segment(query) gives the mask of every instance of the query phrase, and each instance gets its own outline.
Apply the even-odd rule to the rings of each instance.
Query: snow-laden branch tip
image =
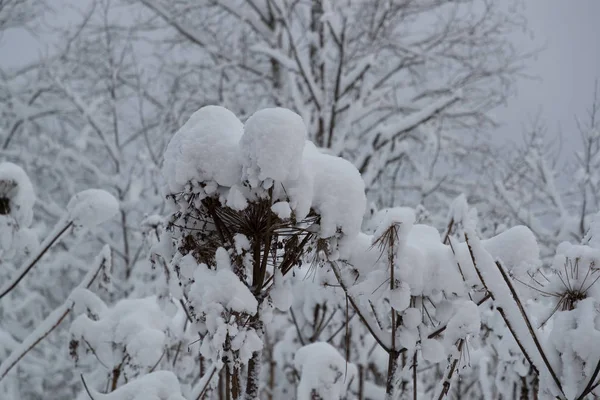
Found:
[[[119,204],[115,197],[103,190],[97,189],[89,189],[78,193],[72,197],[67,206],[67,218],[74,226],[82,226],[86,228],[92,228],[114,217],[119,211]]]
[[[97,189],[89,189],[78,193],[72,197],[67,206],[67,213],[56,225],[48,236],[43,242],[38,250],[30,255],[9,281],[0,288],[0,299],[2,298],[15,288],[18,284],[43,256],[65,233],[71,226],[81,226],[87,228],[91,228],[111,218],[117,214],[119,210],[118,201],[106,191]]]
[[[0,381],[4,378],[17,363],[32,349],[54,330],[67,316],[72,310],[75,305],[75,301],[70,296],[66,301],[45,318],[43,322],[28,336],[12,352],[0,365]],[[83,288],[89,288],[99,274],[102,269],[106,267],[110,259],[111,254],[109,246],[104,246],[94,262],[94,266],[90,269],[78,286],[71,292],[74,293]]]

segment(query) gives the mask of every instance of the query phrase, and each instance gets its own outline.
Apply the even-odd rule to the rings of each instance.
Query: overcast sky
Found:
[[[519,82],[517,95],[509,100],[506,107],[500,107],[495,113],[498,119],[505,124],[497,133],[498,139],[519,138],[524,125],[539,112],[546,124],[550,134],[555,134],[561,129],[565,153],[572,150],[578,145],[578,134],[575,130],[575,114],[583,117],[593,98],[594,83],[596,78],[600,79],[600,0],[525,0],[529,28],[533,31],[535,43],[545,45],[545,49],[530,64],[530,73],[539,76],[540,80]]]
[[[539,80],[521,81],[518,86],[518,93],[509,99],[506,107],[501,107],[494,112],[496,118],[504,125],[495,133],[496,141],[519,140],[524,126],[538,113],[546,124],[550,134],[555,134],[560,130],[563,136],[565,156],[578,145],[574,119],[576,114],[583,116],[592,99],[595,78],[600,78],[600,0],[524,0],[530,30],[534,33],[534,43],[538,46],[546,46],[536,59],[529,61],[529,74],[539,76]],[[14,65],[35,57],[40,52],[35,40],[22,32],[10,32],[0,39],[0,65]]]

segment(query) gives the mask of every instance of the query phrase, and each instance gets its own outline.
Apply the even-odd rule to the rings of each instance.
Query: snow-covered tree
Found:
[[[299,113],[307,123],[310,138],[316,145],[352,161],[361,173],[374,200],[387,206],[397,193],[414,205],[424,201],[439,208],[446,207],[435,198],[449,190],[451,199],[458,194],[455,179],[470,147],[478,148],[472,129],[478,133],[495,123],[486,113],[504,100],[520,70],[523,57],[513,46],[505,34],[524,27],[518,12],[518,2],[505,7],[496,2],[474,0],[450,2],[440,0],[414,1],[331,1],[220,0],[191,3],[182,1],[140,0],[152,13],[145,24],[159,32],[170,29],[164,47],[164,68],[178,73],[179,79],[175,96],[194,97],[196,101],[222,104],[243,115],[249,115],[254,109],[274,105],[287,107]]]

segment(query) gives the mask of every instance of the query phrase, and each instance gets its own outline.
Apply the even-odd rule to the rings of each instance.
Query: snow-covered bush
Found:
[[[75,194],[57,224],[38,247],[29,228],[32,221],[33,191],[25,173],[14,164],[0,164],[2,237],[5,280],[0,287],[2,322],[0,357],[0,388],[11,396],[22,392],[14,369],[22,360],[26,377],[37,365],[27,355],[71,314],[76,315],[68,331],[59,335],[64,347],[80,376],[81,388],[71,394],[78,399],[255,399],[259,398],[336,399],[450,398],[453,394],[467,398],[554,397],[567,400],[584,398],[595,391],[600,370],[600,355],[592,345],[600,338],[599,305],[600,219],[599,215],[580,245],[564,243],[557,247],[552,266],[543,265],[534,233],[525,226],[513,227],[486,239],[480,239],[480,217],[461,194],[451,205],[444,233],[424,223],[427,213],[404,206],[368,212],[364,183],[357,169],[345,160],[322,152],[308,140],[303,118],[288,109],[260,109],[244,123],[224,107],[208,106],[198,109],[172,138],[164,155],[163,173],[168,215],[146,217],[143,224],[149,263],[137,265],[130,276],[133,281],[116,296],[111,249],[105,245],[83,278],[54,311],[44,309],[44,322],[22,318],[24,307],[17,299],[30,289],[27,278],[53,246],[73,232],[81,237],[118,213],[120,203],[105,191],[92,189]]]
[[[54,246],[71,231],[89,230],[114,216],[118,211],[118,203],[113,196],[102,190],[91,189],[78,193],[71,199],[63,216],[42,242],[38,244],[35,231],[29,228],[33,220],[33,207],[36,200],[29,178],[21,168],[11,163],[0,163],[0,215],[0,235],[2,248],[0,255],[2,262],[0,292],[0,335],[3,339],[0,343],[0,392],[12,397],[25,393],[36,392],[44,383],[35,378],[35,371],[49,360],[38,360],[31,356],[37,345],[54,331],[79,302],[77,293],[89,289],[99,275],[104,282],[109,275],[111,259],[111,251],[106,245],[94,262],[87,266],[78,286],[70,289],[70,295],[55,308],[46,303],[42,294],[45,289],[28,280],[31,275],[36,276],[43,272],[35,271],[35,267],[42,268],[50,250]],[[34,377],[29,388],[21,388],[20,379]],[[14,369],[21,360],[27,367],[15,374]]]
[[[492,362],[499,375],[503,366],[528,361],[532,370],[522,367],[524,378],[533,373],[535,383],[519,384],[536,392],[561,391],[561,383],[519,296],[527,287],[515,289],[517,283],[528,281],[541,266],[538,246],[530,230],[517,226],[487,240],[477,239],[477,214],[460,195],[452,206],[447,230],[442,238],[436,229],[416,222],[414,209],[394,208],[378,212],[370,221],[372,235],[359,232],[366,206],[363,183],[355,169],[342,160],[319,152],[306,138],[302,120],[288,109],[261,109],[243,125],[230,111],[211,105],[198,111],[171,140],[164,158],[168,197],[173,209],[167,228],[154,246],[155,262],[162,265],[170,294],[189,317],[191,326],[201,336],[200,355],[206,364],[205,375],[191,394],[219,394],[217,381],[224,380],[225,392],[240,398],[244,387],[250,399],[262,393],[288,396],[297,391],[282,388],[287,385],[298,386],[298,396],[329,396],[330,391],[340,398],[407,395],[441,398],[448,395],[453,381],[472,346],[480,371],[490,365],[490,355],[481,349],[504,340],[514,354]],[[358,383],[336,389],[337,378],[319,388],[304,385],[299,369],[319,360],[296,359],[303,349],[318,344],[324,331],[356,369],[352,376]],[[212,153],[201,152],[203,159],[194,162],[195,147],[211,144]],[[499,392],[496,383],[476,393]],[[268,380],[259,366],[268,361]],[[436,372],[416,373],[419,365]],[[373,346],[367,354],[361,346]],[[289,320],[283,313],[291,308]],[[274,384],[275,375],[283,380]]]
[[[301,117],[289,110],[280,108],[259,110],[243,125],[232,112],[221,107],[208,106],[198,110],[174,136],[165,153],[164,172],[169,200],[174,209],[166,232],[154,248],[168,275],[169,291],[180,303],[201,338],[200,352],[211,372],[224,370],[227,378],[225,390],[235,398],[242,397],[242,382],[246,381],[245,392],[250,399],[258,396],[265,328],[271,321],[274,313],[288,310],[292,301],[286,281],[290,272],[306,259],[321,260],[337,251],[338,241],[358,234],[366,203],[363,183],[357,170],[347,161],[320,152],[306,138],[306,129]]]

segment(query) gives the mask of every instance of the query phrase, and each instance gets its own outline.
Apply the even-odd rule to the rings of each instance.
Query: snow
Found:
[[[395,309],[397,312],[401,312],[408,308],[410,303],[411,293],[409,285],[405,282],[401,282],[397,287],[390,291],[389,296],[389,300],[391,307]]]
[[[205,106],[194,113],[189,119],[175,134],[171,139],[164,154],[163,175],[170,193],[179,193],[189,181],[202,182],[213,181],[222,186],[231,186],[238,182],[241,172],[241,167],[238,144],[243,132],[243,125],[233,113],[224,107],[216,106]]]
[[[548,317],[542,332],[545,336],[545,345],[552,350],[554,367],[560,378],[563,390],[568,399],[577,398],[583,391],[593,375],[594,369],[600,359],[600,348],[596,345],[600,339],[600,318],[597,313],[600,308],[600,286],[597,282],[600,262],[600,247],[594,239],[599,221],[595,219],[590,227],[588,237],[583,240],[584,245],[576,245],[566,242],[559,243],[550,271],[546,276],[546,284],[540,289],[547,293],[554,293],[557,297],[544,297],[540,302],[543,306],[542,310]],[[581,296],[570,304],[563,302],[557,311],[556,309],[559,301],[569,295]]]
[[[463,193],[454,199],[450,206],[449,220],[454,221],[454,224],[458,225],[462,228],[466,227],[474,229],[477,223],[477,211],[473,208],[469,208],[466,197]],[[458,230],[458,234],[462,236],[462,232]]]
[[[263,347],[263,342],[255,330],[247,329],[236,332],[229,332],[231,333],[235,333],[231,342],[231,349],[234,351],[239,351],[239,361],[243,364],[247,364],[252,357],[254,353],[260,351]]]
[[[493,294],[495,303],[497,307],[502,309],[517,338],[527,353],[528,356],[539,371],[548,371],[543,360],[543,358],[536,345],[537,334],[532,335],[528,329],[527,322],[531,320],[526,311],[519,308],[517,299],[515,299],[506,283],[502,274],[492,257],[486,250],[476,235],[472,230],[467,229],[466,234],[469,239],[468,245],[471,250],[479,272],[489,292]]]
[[[190,286],[189,300],[196,304],[209,308],[212,304],[218,304],[227,309],[238,312],[243,312],[252,315],[256,314],[258,304],[256,299],[250,291],[231,270],[230,266],[225,262],[220,264],[216,271],[210,269],[204,264],[199,264],[194,270],[193,276],[195,282]],[[184,257],[190,264],[194,265],[195,261],[190,254]]]
[[[373,243],[380,239],[390,228],[397,227],[398,233],[397,233],[399,245],[402,246],[406,240],[408,233],[410,232],[415,221],[415,213],[411,208],[401,207],[384,209],[378,217],[380,218],[376,229],[373,235]]]
[[[365,275],[374,269],[381,260],[381,254],[377,247],[372,245],[372,236],[364,233],[359,233],[358,236],[342,238],[339,242],[338,248],[341,258],[347,260],[352,266],[358,270],[361,275]]]
[[[244,123],[244,132],[240,142],[243,170],[243,179],[248,181],[251,187],[255,188],[261,185],[268,189],[269,184],[264,185],[264,182],[269,180],[279,182],[297,179],[300,173],[302,154],[307,133],[303,120],[299,115],[285,108],[268,108],[257,111]]]
[[[443,345],[440,341],[433,339],[425,339],[421,341],[421,350],[423,359],[429,362],[433,363],[437,363],[442,361],[446,357],[445,350]]]
[[[2,360],[0,367],[0,380],[2,380],[17,363],[26,355],[28,351],[34,347],[50,333],[78,304],[78,293],[91,285],[101,269],[106,268],[110,255],[110,248],[105,245],[94,261],[93,266],[86,274],[79,284],[73,291],[65,302],[50,313],[21,343],[15,346],[10,355]],[[2,339],[3,333],[0,329],[0,339]]]
[[[321,153],[312,144],[308,145],[305,154],[307,162],[305,165],[309,165],[313,173],[312,208],[321,215],[320,234],[321,238],[327,238],[335,235],[338,228],[345,234],[349,236],[355,236],[359,233],[366,205],[365,186],[361,176],[355,166],[348,161],[341,158]]]
[[[406,243],[399,253],[396,261],[397,277],[410,285],[412,295],[421,295],[432,296],[442,292],[449,294],[464,294],[465,287],[450,248],[442,243],[439,233],[436,229],[422,224],[415,224],[406,237]]]
[[[539,246],[533,233],[530,229],[524,226],[515,226],[489,239],[482,242],[486,250],[498,261],[499,261],[513,273],[519,277],[526,276],[528,272],[535,272],[541,265]]]
[[[114,217],[119,211],[119,204],[115,197],[103,190],[97,189],[89,189],[80,192],[74,195],[69,202],[67,206],[68,220],[77,226],[82,226],[86,228],[92,228]]]
[[[112,307],[100,311],[97,316],[82,314],[75,319],[71,326],[71,334],[74,339],[80,341],[86,340],[105,365],[119,365],[125,351],[130,355],[132,364],[147,367],[153,366],[160,358],[165,348],[169,344],[168,333],[172,329],[170,319],[163,313],[155,295],[140,299],[124,299],[118,302]]]
[[[314,398],[313,392],[323,399],[339,400],[345,395],[348,385],[357,375],[357,369],[355,365],[346,362],[344,358],[340,355],[336,348],[324,342],[316,342],[300,348],[296,353],[294,361],[296,368],[300,373],[301,379],[297,389],[297,400],[310,400]]]
[[[231,208],[238,211],[242,211],[248,206],[248,202],[242,188],[237,185],[233,185],[229,190],[227,196],[226,205]]]
[[[2,162],[0,165],[0,198],[8,199],[9,215],[13,217],[19,226],[28,227],[31,225],[33,217],[33,208],[36,199],[33,187],[29,178],[22,168],[10,162]]]
[[[575,310],[567,311],[558,311],[553,319],[552,327],[549,331],[548,342],[560,355],[557,371],[560,372],[563,389],[568,399],[574,399],[581,393],[592,376],[597,363],[600,358],[600,349],[597,344],[600,340],[600,331],[596,323],[598,302],[592,297],[579,302]]]
[[[238,254],[242,254],[244,250],[245,251],[246,251],[250,249],[250,243],[248,239],[245,235],[238,233],[234,236],[234,240],[236,251]]]
[[[271,208],[271,209],[278,217],[282,219],[286,219],[290,218],[292,210],[291,211],[290,204],[287,202],[276,202]]]
[[[110,393],[104,394],[98,392],[90,388],[90,392],[95,400],[185,400],[182,394],[178,379],[174,373],[170,371],[157,371],[145,375],[133,380]]]
[[[272,300],[274,306],[281,311],[287,311],[291,306],[293,299],[291,288],[289,282],[286,281],[280,270],[276,269],[274,273],[274,283],[273,287],[270,292],[270,296]]]
[[[422,320],[422,311],[416,308],[411,307],[404,310],[402,315],[402,319],[403,325],[410,329],[415,329],[421,324]]]
[[[457,304],[455,308],[455,313],[450,320],[444,333],[444,340],[447,347],[451,346],[459,339],[477,335],[479,332],[481,325],[479,310],[476,304],[468,300],[464,300],[461,304]]]
[[[222,204],[239,211],[244,210],[252,202],[267,195],[255,189],[272,189],[273,212],[283,219],[294,217],[296,221],[302,221],[312,209],[320,215],[320,236],[325,239],[341,233],[350,236],[358,235],[366,204],[365,187],[360,174],[354,165],[344,159],[320,152],[311,142],[306,140],[306,127],[301,117],[290,110],[282,108],[270,108],[259,110],[250,117],[243,126],[231,112],[221,107],[210,106],[200,109],[190,119],[172,138],[165,153],[163,174],[171,193],[178,193],[184,190],[198,194],[197,199],[219,192]],[[220,190],[214,186],[215,182],[225,190]]]

